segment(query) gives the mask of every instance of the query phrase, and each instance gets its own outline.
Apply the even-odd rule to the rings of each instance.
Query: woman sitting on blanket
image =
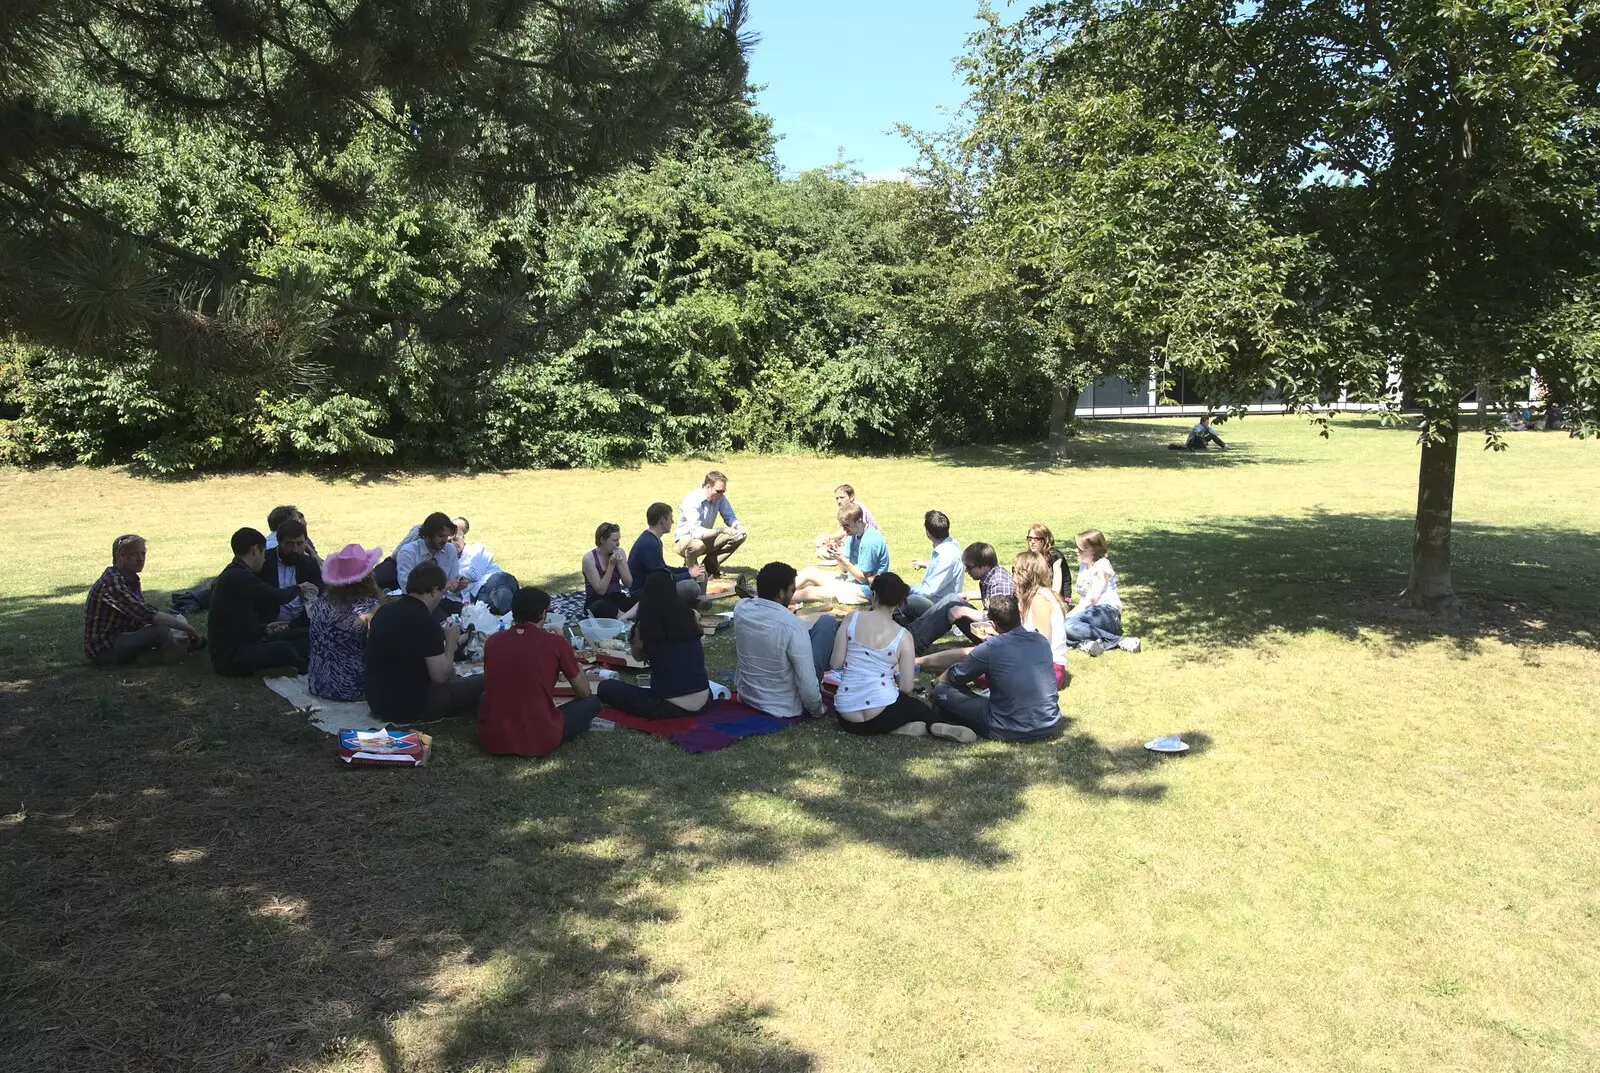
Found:
[[[1091,656],[1098,656],[1111,646],[1134,653],[1141,649],[1140,639],[1122,636],[1121,610],[1122,606],[1117,586],[1116,573],[1107,556],[1106,540],[1101,530],[1091,529],[1079,534],[1076,540],[1079,559],[1079,566],[1075,588],[1079,600],[1065,619],[1066,636]]]
[[[700,622],[696,611],[680,598],[676,581],[670,571],[658,570],[647,575],[630,635],[632,655],[650,664],[650,689],[614,680],[601,681],[597,695],[606,705],[645,719],[671,718],[701,711],[710,699],[710,685],[705,666]]]
[[[634,583],[625,552],[620,547],[620,525],[608,522],[600,525],[595,532],[595,548],[583,556],[582,569],[585,585],[585,610],[600,617],[617,617],[628,621],[634,617],[636,600],[628,594]],[[608,615],[601,616],[594,610],[598,604]]]
[[[1067,559],[1060,550],[1056,548],[1052,531],[1045,525],[1036,523],[1029,528],[1026,538],[1026,545],[1029,551],[1037,552],[1045,556],[1050,570],[1049,588],[1059,594],[1063,601],[1069,599],[1070,587]],[[1023,617],[1026,626],[1027,614],[1024,609]]]
[[[834,703],[842,730],[859,735],[897,734],[923,737],[934,714],[928,704],[912,694],[916,675],[914,642],[907,630],[894,621],[893,614],[909,594],[909,586],[897,575],[888,571],[872,579],[869,610],[852,613],[836,636],[829,666],[842,671]]]
[[[372,616],[379,604],[380,593],[372,572],[383,556],[382,548],[368,550],[357,544],[349,544],[323,561],[322,576],[327,588],[325,593],[312,599],[305,607],[309,622],[309,687],[312,694],[328,700],[355,701],[363,699],[365,682],[365,645]]]
[[[1057,690],[1064,688],[1066,681],[1066,658],[1069,641],[1065,624],[1065,608],[1060,598],[1051,586],[1050,564],[1043,554],[1031,550],[1019,554],[1014,561],[1013,574],[1022,628],[1045,636],[1050,640]]]

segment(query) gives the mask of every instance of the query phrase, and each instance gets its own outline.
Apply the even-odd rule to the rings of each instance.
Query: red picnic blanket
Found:
[[[599,713],[599,717],[608,719],[619,725],[664,738],[691,753],[702,753],[720,750],[743,738],[773,733],[812,718],[806,714],[789,720],[765,714],[736,700],[711,700],[700,712],[672,718],[650,720],[631,715],[614,708],[606,708]]]

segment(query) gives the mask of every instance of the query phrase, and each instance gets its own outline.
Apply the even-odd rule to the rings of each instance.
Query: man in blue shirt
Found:
[[[928,561],[913,560],[912,566],[925,570],[922,580],[912,587],[910,595],[896,614],[896,619],[906,626],[930,610],[942,600],[960,595],[964,573],[961,547],[950,535],[949,517],[939,510],[930,510],[925,515],[925,531],[932,545],[931,557]]]
[[[687,603],[699,601],[702,591],[699,579],[704,577],[705,569],[697,565],[686,568],[669,567],[664,558],[663,536],[672,530],[673,508],[667,503],[655,502],[647,510],[647,529],[640,534],[631,547],[628,559],[629,572],[633,580],[631,594],[636,598],[641,595],[646,577],[654,570],[667,570],[672,573],[678,584],[679,597]]]
[[[867,524],[861,506],[853,503],[838,510],[837,520],[847,536],[842,547],[835,551],[836,573],[809,567],[799,573],[793,600],[797,602],[810,601],[830,601],[843,604],[858,605],[866,604],[870,598],[870,583],[874,577],[889,570],[890,558],[888,546],[880,531]]]
[[[967,743],[983,738],[1014,742],[1036,741],[1057,736],[1061,731],[1061,718],[1051,646],[1047,636],[1022,628],[1015,595],[997,595],[985,603],[990,622],[1000,632],[977,646],[940,678],[931,695],[938,722],[928,724],[931,736]],[[981,676],[987,677],[988,697],[976,693],[968,686]]]
[[[707,473],[701,486],[686,495],[680,506],[674,531],[675,548],[684,558],[686,566],[693,567],[703,558],[707,576],[721,577],[721,564],[744,543],[748,535],[736,516],[726,495],[727,477],[718,470]]]

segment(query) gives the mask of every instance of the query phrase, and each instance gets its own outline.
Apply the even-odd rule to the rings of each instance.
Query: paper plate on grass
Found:
[[[1190,747],[1187,743],[1183,742],[1179,736],[1172,735],[1157,738],[1145,743],[1144,748],[1151,751],[1164,754],[1180,754],[1188,751]]]

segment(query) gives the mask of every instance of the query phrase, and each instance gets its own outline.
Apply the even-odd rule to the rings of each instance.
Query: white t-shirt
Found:
[[[1075,591],[1080,601],[1100,579],[1104,578],[1105,586],[1094,606],[1100,606],[1120,612],[1123,608],[1118,590],[1115,571],[1108,558],[1101,558],[1088,567],[1080,566],[1075,585]],[[1078,603],[1073,610],[1075,614],[1082,610],[1085,605]]]

